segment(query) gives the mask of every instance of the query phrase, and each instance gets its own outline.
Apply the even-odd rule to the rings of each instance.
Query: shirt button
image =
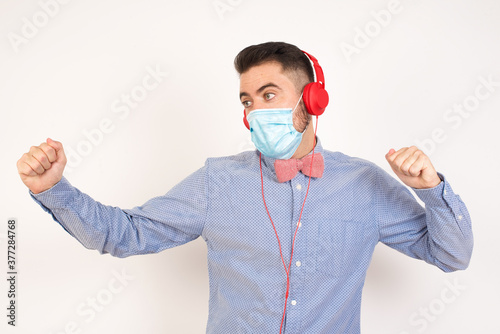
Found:
[[[299,267],[301,266],[301,261],[296,261],[296,266]]]
[[[301,184],[297,184],[296,187],[296,189],[300,191],[302,188]]]
[[[447,190],[445,189],[444,191],[444,195],[447,195]]]
[[[296,305],[297,304],[296,300],[292,300],[291,303],[291,305]]]
[[[462,215],[458,215],[457,219],[458,217],[458,220],[462,220],[463,216]]]
[[[299,228],[300,226],[301,228],[302,224],[299,220],[298,225]]]

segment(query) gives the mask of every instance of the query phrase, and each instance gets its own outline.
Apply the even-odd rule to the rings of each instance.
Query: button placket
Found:
[[[290,281],[290,289],[289,302],[290,308],[287,315],[287,328],[294,332],[296,327],[300,325],[300,306],[297,301],[303,296],[303,287],[306,273],[305,272],[304,262],[307,256],[308,251],[307,246],[307,238],[308,240],[307,230],[303,224],[306,219],[308,202],[305,204],[300,222],[299,219],[305,195],[304,184],[307,184],[308,177],[300,172],[292,181],[291,186],[294,206],[293,211],[293,216],[291,226],[292,239],[295,232],[297,230],[292,262],[290,264],[291,268],[289,269],[291,274]]]

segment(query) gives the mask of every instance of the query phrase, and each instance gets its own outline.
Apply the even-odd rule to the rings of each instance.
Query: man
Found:
[[[359,333],[361,294],[365,276],[375,246],[379,241],[414,258],[421,259],[447,272],[467,268],[470,259],[473,243],[470,219],[466,208],[442,174],[438,174],[427,156],[415,147],[391,149],[386,158],[394,172],[404,184],[412,188],[425,204],[425,209],[418,204],[407,188],[372,163],[323,149],[315,134],[302,94],[305,86],[315,79],[309,58],[294,45],[271,42],[245,48],[234,60],[240,76],[240,96],[254,141],[259,150],[244,152],[234,156],[207,159],[206,164],[164,195],[150,200],[142,206],[127,210],[102,205],[72,186],[62,175],[66,161],[62,144],[49,139],[22,156],[18,163],[19,174],[35,200],[86,247],[119,257],[156,252],[188,242],[202,236],[207,243],[210,286],[208,333]],[[283,178],[283,164],[291,161],[293,166],[308,165],[310,170]],[[291,129],[284,131],[279,126],[287,122]]]

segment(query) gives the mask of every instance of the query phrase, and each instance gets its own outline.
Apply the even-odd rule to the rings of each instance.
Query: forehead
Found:
[[[252,67],[250,69],[240,75],[240,91],[251,92],[252,93],[258,89],[263,85],[271,82],[283,88],[293,87],[293,83],[289,77],[285,73],[282,68],[281,64],[274,62],[268,62]]]

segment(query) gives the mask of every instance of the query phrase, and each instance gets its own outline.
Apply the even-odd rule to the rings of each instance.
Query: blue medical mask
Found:
[[[297,107],[302,98],[302,94],[295,108],[258,109],[250,112],[247,117],[250,127],[252,141],[256,147],[264,156],[277,159],[290,159],[301,143],[303,133],[298,132],[293,125],[293,113]]]

